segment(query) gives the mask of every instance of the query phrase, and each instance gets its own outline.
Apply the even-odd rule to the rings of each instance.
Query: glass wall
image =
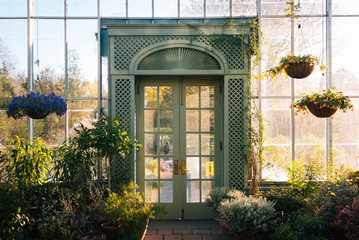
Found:
[[[124,0],[0,0],[0,144],[6,145],[15,134],[29,139],[40,136],[48,144],[56,146],[68,137],[74,135],[74,129],[80,122],[89,126],[101,107],[108,108],[107,56],[100,56],[98,34],[103,19],[118,19],[130,24],[142,19],[155,23],[159,20],[175,23],[190,19],[194,22],[203,23],[212,18],[221,19],[225,22],[227,18],[258,17],[261,24],[265,41],[261,49],[263,56],[261,64],[261,72],[278,64],[280,58],[289,54],[312,54],[320,57],[331,70],[324,74],[317,69],[310,77],[302,80],[292,79],[281,76],[275,80],[264,79],[257,84],[259,88],[258,105],[264,116],[271,123],[267,127],[268,136],[265,141],[267,148],[263,159],[270,165],[263,165],[262,177],[267,180],[281,181],[286,179],[285,168],[291,161],[311,159],[316,153],[319,159],[327,161],[333,156],[334,163],[359,168],[359,115],[357,111],[346,113],[336,113],[333,119],[319,119],[309,115],[294,116],[294,112],[288,108],[291,103],[300,97],[300,93],[309,93],[335,86],[351,98],[356,109],[359,102],[359,73],[355,57],[359,52],[359,47],[356,43],[359,33],[352,28],[359,23],[358,0],[301,0],[299,15],[292,26],[286,14],[286,0]],[[5,111],[12,96],[22,95],[32,89],[44,93],[54,92],[67,100],[69,110],[64,117],[50,116],[44,120],[32,120],[25,118],[18,120],[7,118]]]

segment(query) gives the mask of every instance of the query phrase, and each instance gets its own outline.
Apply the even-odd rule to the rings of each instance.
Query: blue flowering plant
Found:
[[[13,117],[16,121],[16,119],[20,119],[25,116],[28,116],[34,119],[40,119],[44,118],[48,115],[54,113],[60,116],[64,115],[67,110],[67,104],[62,97],[58,96],[53,93],[47,95],[33,92],[31,92],[23,96],[13,97],[11,102],[8,106],[7,113],[8,117]]]

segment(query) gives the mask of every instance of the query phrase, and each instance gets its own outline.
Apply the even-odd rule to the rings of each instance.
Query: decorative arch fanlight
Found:
[[[139,70],[173,70],[177,69],[196,70],[220,70],[221,68],[220,63],[212,56],[202,51],[195,49],[191,48],[179,47],[173,47],[159,50],[148,55],[142,59],[137,68]]]

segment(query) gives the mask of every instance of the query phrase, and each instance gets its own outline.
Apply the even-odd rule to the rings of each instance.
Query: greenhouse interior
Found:
[[[183,239],[299,239],[359,239],[359,113],[359,65],[353,60],[359,51],[359,32],[350,28],[359,23],[359,2],[354,0],[9,0],[0,0],[0,189],[0,239],[124,239],[128,240]],[[191,226],[191,221],[214,224],[207,228]],[[190,224],[173,227],[170,223],[176,224],[188,220]]]

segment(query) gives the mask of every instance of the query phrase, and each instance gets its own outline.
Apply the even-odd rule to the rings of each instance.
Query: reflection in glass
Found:
[[[173,175],[173,161],[172,157],[161,157],[160,160],[160,178],[163,179],[172,179]]]
[[[252,16],[256,15],[256,0],[232,0],[232,16],[236,17],[241,16]]]
[[[215,174],[214,163],[214,158],[212,157],[201,157],[201,178],[204,179],[214,179]]]
[[[160,150],[161,150],[160,154],[163,155],[172,155],[173,153],[173,147],[172,138],[172,134],[162,134],[161,132],[160,137]]]
[[[172,108],[172,86],[160,86],[159,89],[159,96],[160,108]]]
[[[201,107],[204,108],[213,108],[214,106],[214,86],[201,86]]]
[[[199,106],[199,87],[197,86],[187,86],[186,89],[186,108],[198,108]]]
[[[187,197],[187,202],[190,203],[200,202],[200,181],[187,181],[186,191]]]
[[[214,182],[212,181],[202,181],[202,195],[201,200],[203,203],[205,199],[209,193],[212,189],[214,185]]]
[[[214,155],[214,134],[201,134],[201,154],[204,155]]]
[[[145,160],[145,179],[157,179],[158,177],[158,161],[156,157],[146,157]]]
[[[156,110],[145,110],[145,130],[146,132],[150,132],[157,131],[158,127],[157,122],[158,111]]]
[[[157,155],[157,134],[145,134],[145,155]]]
[[[187,175],[187,179],[198,179],[200,177],[199,174],[200,169],[199,168],[199,157],[187,157],[186,160],[187,161],[186,164]]]
[[[214,0],[206,0],[206,8],[207,8],[206,12],[206,16],[210,17],[215,16],[229,16],[229,7],[230,3],[229,0],[220,0],[222,1]]]
[[[145,89],[145,108],[157,108],[158,104],[157,91],[157,86],[146,86]]]
[[[212,110],[201,110],[201,131],[203,132],[214,131],[214,111]]]
[[[173,201],[173,182],[171,181],[161,181],[160,184],[160,202],[163,203],[172,203]]]
[[[191,132],[198,132],[199,130],[199,110],[186,110],[186,131]]]
[[[199,134],[186,134],[186,155],[199,155]]]
[[[204,0],[195,0],[197,1],[189,0],[181,0],[180,3],[181,4],[180,7],[181,12],[180,13],[180,17],[204,17]]]
[[[148,202],[158,202],[158,182],[156,181],[146,181],[145,184],[145,201]]]
[[[172,131],[173,126],[172,111],[173,110],[160,110],[160,131],[163,132],[168,132]]]

